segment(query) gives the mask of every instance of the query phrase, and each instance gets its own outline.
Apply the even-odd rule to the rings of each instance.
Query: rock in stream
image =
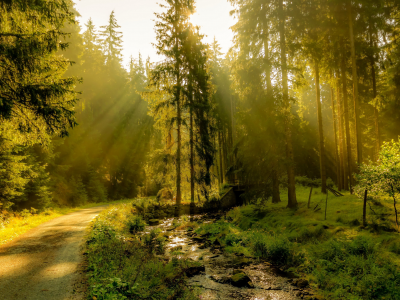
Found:
[[[201,299],[228,299],[277,300],[312,299],[309,290],[302,288],[306,288],[305,282],[297,280],[295,284],[300,283],[296,287],[289,278],[277,275],[276,269],[267,263],[254,260],[252,258],[242,257],[222,252],[219,241],[212,244],[208,241],[206,236],[196,236],[192,233],[182,230],[177,230],[171,229],[172,219],[163,220],[160,225],[148,228],[161,228],[164,232],[168,232],[168,241],[165,254],[166,258],[171,259],[171,252],[179,249],[178,259],[186,258],[202,262],[202,266],[198,267],[190,268],[187,273],[188,279],[187,283],[189,286],[198,287],[202,290]],[[204,220],[205,216],[199,216]]]

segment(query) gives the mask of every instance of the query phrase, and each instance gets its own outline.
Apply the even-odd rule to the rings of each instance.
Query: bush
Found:
[[[122,205],[116,207],[112,207],[103,212],[95,219],[87,240],[89,290],[87,295],[91,299],[105,300],[134,299],[173,299],[190,300],[198,299],[197,293],[185,284],[185,270],[193,266],[198,266],[197,262],[181,259],[170,262],[166,262],[154,254],[161,254],[164,250],[165,238],[160,234],[160,230],[154,230],[138,238],[129,238],[125,237],[129,229],[128,225],[130,220],[134,223],[142,224],[141,219],[132,219],[130,206]]]
[[[132,234],[136,234],[143,231],[145,228],[146,224],[140,216],[135,215],[130,218],[127,219],[126,225],[128,229],[128,231]]]

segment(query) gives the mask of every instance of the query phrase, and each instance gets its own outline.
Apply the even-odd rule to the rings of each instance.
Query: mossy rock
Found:
[[[192,277],[193,276],[198,275],[203,272],[205,272],[205,267],[203,266],[192,266],[194,267],[190,267],[185,270],[185,272],[188,277]]]
[[[156,226],[160,224],[160,221],[157,219],[150,219],[149,221],[149,225],[152,226]]]
[[[233,286],[240,287],[253,287],[253,285],[250,278],[244,273],[238,273],[234,275],[233,275],[231,279],[231,282]]]

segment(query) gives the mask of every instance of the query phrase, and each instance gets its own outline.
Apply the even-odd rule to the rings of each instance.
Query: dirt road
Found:
[[[0,300],[49,300],[82,299],[79,289],[81,288],[82,275],[79,269],[82,263],[81,246],[86,229],[90,221],[100,213],[106,206],[81,210],[58,218],[43,224],[21,236],[10,243],[0,247]]]

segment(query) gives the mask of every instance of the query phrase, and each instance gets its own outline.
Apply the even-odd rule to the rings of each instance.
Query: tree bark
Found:
[[[341,61],[342,80],[343,94],[343,108],[345,123],[346,142],[347,148],[347,171],[349,187],[350,192],[353,193],[352,188],[353,184],[352,183],[352,163],[351,140],[350,131],[348,106],[347,89],[346,71],[345,64],[345,52],[343,39],[340,40],[342,54]]]
[[[267,101],[274,101],[273,96],[272,90],[271,71],[271,67],[269,59],[269,31],[268,24],[265,20],[264,25],[264,61],[266,78],[267,94]],[[272,145],[272,157],[273,155],[271,167],[272,179],[272,203],[277,203],[281,202],[280,196],[279,177],[278,170],[277,153],[275,145]],[[275,109],[275,105],[272,105],[274,111]]]
[[[223,166],[222,149],[222,144],[221,133],[222,132],[218,131],[218,135],[219,153],[219,158],[220,174],[220,180],[221,184],[224,184],[224,177]]]
[[[337,185],[340,192],[341,190],[341,179],[340,172],[341,174],[340,165],[339,152],[337,132],[337,124],[336,109],[334,93],[334,89],[330,85],[331,94],[332,112],[333,122],[333,126],[335,142],[335,155],[336,161]]]
[[[224,128],[221,135],[222,139],[222,152],[223,172],[223,178],[225,184],[227,181],[226,173],[227,167],[227,151],[226,134],[225,130]]]
[[[319,64],[316,60],[315,63],[315,80],[316,90],[317,100],[316,98],[317,106],[318,127],[319,129],[319,144],[320,164],[321,186],[321,190],[325,195],[326,191],[326,176],[325,155],[324,138],[322,118],[321,102],[320,87],[320,81]]]
[[[368,190],[365,190],[364,198],[363,207],[363,227],[366,227],[366,216],[367,206],[367,202]]]
[[[309,192],[308,206],[308,210],[310,207],[312,194],[313,188],[311,185],[310,194]]]
[[[342,189],[348,190],[348,184],[346,162],[347,158],[346,155],[346,151],[344,131],[344,120],[343,105],[340,88],[340,83],[341,79],[340,74],[338,74],[337,89],[337,97],[338,109],[339,131],[339,140],[340,148],[339,146],[340,154],[341,176],[341,185]]]
[[[177,188],[176,195],[176,209],[175,215],[179,217],[179,213],[181,202],[181,122],[182,124],[181,115],[181,105],[180,101],[181,89],[181,79],[179,58],[179,54],[176,54],[175,62],[176,80],[176,86],[175,97],[177,112],[177,142],[176,165],[176,190]],[[179,48],[178,33],[180,32],[180,28],[177,28],[177,24],[174,27],[176,37],[175,40],[175,44],[176,52]],[[175,11],[178,15],[178,10],[177,3],[175,3]]]
[[[375,136],[375,160],[378,160],[379,156],[380,148],[380,138],[379,117],[379,113],[375,102],[374,109],[374,114]],[[375,57],[373,53],[372,53],[370,57],[371,68],[371,72],[373,88],[373,99],[376,100],[377,96],[376,72],[375,69]],[[371,49],[372,49],[374,45],[372,29],[372,25],[370,23],[369,29],[369,33],[370,45]]]
[[[194,170],[194,142],[193,123],[193,95],[189,95],[191,96],[190,116],[190,159],[191,185],[191,203],[194,204],[194,194],[195,186],[194,175],[195,177]]]
[[[347,3],[347,8],[349,23],[349,30],[351,51],[352,65],[353,89],[353,94],[355,126],[357,150],[357,161],[358,165],[361,165],[363,160],[362,145],[362,137],[360,120],[359,103],[358,80],[357,68],[355,50],[355,44],[353,26],[353,20],[351,3],[349,0]]]
[[[284,13],[283,4],[283,0],[279,0],[279,13],[280,17],[279,23],[280,45],[281,49],[282,81],[284,110],[285,120],[285,133],[286,149],[287,163],[288,185],[288,207],[291,208],[297,207],[296,191],[295,184],[294,159],[292,142],[291,123],[291,105],[289,100],[288,89],[287,59],[286,56],[286,47],[285,24],[286,16]]]

